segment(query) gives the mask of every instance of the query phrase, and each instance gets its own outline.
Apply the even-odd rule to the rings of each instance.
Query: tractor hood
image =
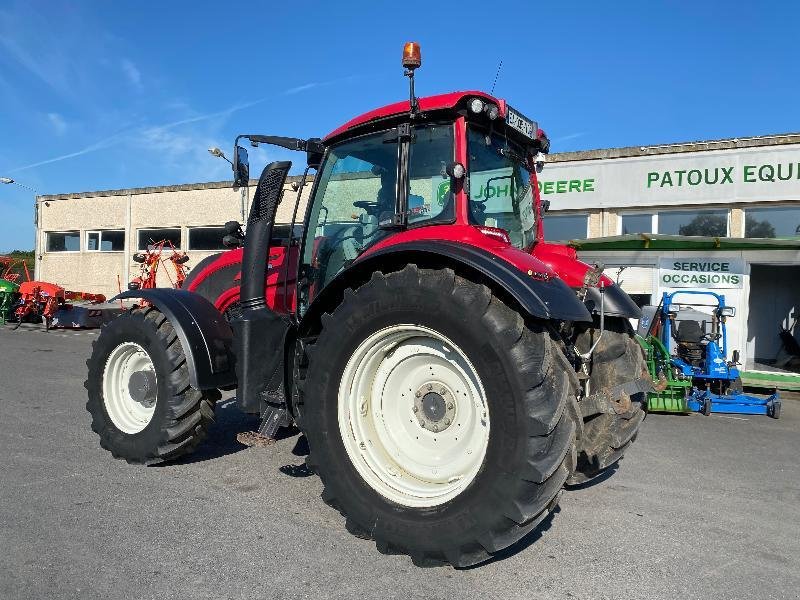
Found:
[[[577,290],[583,287],[586,275],[593,267],[578,259],[576,250],[565,245],[542,242],[537,242],[531,253],[550,269],[570,287]],[[605,289],[603,302],[605,315],[637,319],[641,317],[641,310],[629,296],[606,275],[602,274],[599,280]],[[586,292],[585,303],[588,309],[594,314],[600,314],[601,295],[598,287],[589,287]]]

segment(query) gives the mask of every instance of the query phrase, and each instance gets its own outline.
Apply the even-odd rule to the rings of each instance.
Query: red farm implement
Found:
[[[140,265],[140,273],[128,285],[128,290],[152,289],[157,287],[157,277],[160,265],[164,263],[169,263],[170,269],[165,268],[165,272],[173,288],[181,288],[188,273],[186,264],[189,259],[187,254],[176,249],[170,240],[162,240],[148,244],[146,251],[140,252],[133,255],[133,261]],[[165,250],[169,251],[168,255],[164,255]]]
[[[73,308],[71,302],[100,303],[104,302],[106,298],[101,294],[69,291],[56,284],[39,281],[27,281],[20,284],[18,292],[20,297],[14,310],[15,330],[24,322],[41,322],[46,330],[49,330],[59,310],[69,310]]]

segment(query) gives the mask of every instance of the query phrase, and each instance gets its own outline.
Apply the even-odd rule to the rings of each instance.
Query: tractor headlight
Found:
[[[720,308],[719,311],[720,316],[725,317],[734,317],[735,315],[735,307],[727,306]]]
[[[484,102],[479,98],[474,98],[468,102],[469,110],[476,114],[481,113],[484,109]]]
[[[457,162],[450,162],[446,167],[446,173],[451,177],[456,179],[460,179],[464,177],[466,172],[465,167],[461,163]]]
[[[499,109],[497,105],[493,104],[486,104],[485,110],[487,115],[490,120],[496,120],[499,115]]]

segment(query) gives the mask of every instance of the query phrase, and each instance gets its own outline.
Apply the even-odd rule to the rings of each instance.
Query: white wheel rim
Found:
[[[489,441],[490,420],[485,393],[475,368],[461,349],[440,333],[425,327],[414,325],[396,325],[376,332],[359,345],[345,367],[338,393],[338,417],[340,433],[349,458],[363,479],[376,491],[393,502],[410,507],[429,507],[444,503],[458,496],[475,478],[483,464]]]
[[[157,379],[153,363],[147,352],[138,344],[131,342],[125,342],[116,347],[108,357],[103,376],[103,395],[106,412],[116,427],[124,433],[135,434],[145,429],[152,419],[155,410],[157,394]]]

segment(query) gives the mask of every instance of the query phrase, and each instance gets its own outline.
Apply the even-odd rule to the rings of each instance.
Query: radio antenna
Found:
[[[496,84],[498,80],[499,76],[502,66],[502,58],[499,63],[493,83],[491,88],[490,95],[493,94]]]

